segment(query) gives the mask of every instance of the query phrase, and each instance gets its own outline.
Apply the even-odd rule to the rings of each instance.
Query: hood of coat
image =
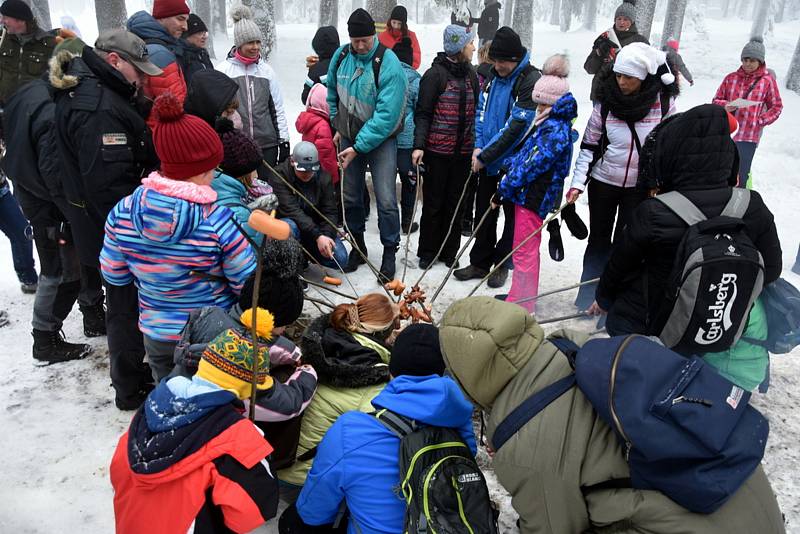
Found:
[[[214,129],[216,120],[234,99],[238,90],[237,83],[221,72],[211,69],[206,69],[195,72],[187,89],[187,94],[184,105],[185,112],[200,117]]]
[[[527,363],[544,339],[544,331],[524,308],[514,304],[502,302],[490,297],[472,297],[455,302],[445,313],[440,326],[440,343],[447,368],[466,394],[484,409],[490,409],[499,394]]]
[[[136,87],[127,81],[122,74],[111,66],[86,46],[81,55],[77,55],[66,49],[61,50],[49,60],[49,82],[57,90],[68,90],[77,86],[81,80],[88,78],[96,78],[105,86],[126,99],[133,99],[137,91]]]
[[[326,314],[313,320],[304,333],[300,341],[304,363],[311,365],[317,371],[319,383],[337,387],[358,388],[388,382],[389,378],[388,366],[376,351],[368,351],[348,333],[335,330],[330,324],[330,314]],[[354,352],[347,349],[358,349],[358,355],[354,357]]]
[[[137,188],[132,195],[131,208],[131,218],[135,230],[142,238],[159,243],[176,243],[192,234],[205,219],[209,205],[216,200],[217,194],[211,187],[197,185],[190,182],[172,180],[153,173],[142,181],[142,187]]]
[[[312,47],[319,58],[322,60],[331,58],[340,45],[338,30],[333,26],[325,26],[319,28],[312,40]]]
[[[149,39],[158,39],[171,44],[178,44],[178,40],[171,35],[151,14],[145,11],[138,11],[129,18],[127,24],[127,29],[145,41]]]
[[[451,427],[458,422],[469,419],[473,410],[473,406],[465,397],[458,385],[450,377],[441,377],[437,375],[423,376],[414,376],[402,375],[389,382],[379,395],[373,399],[372,403],[377,409],[384,408],[422,423],[433,426]]]
[[[643,148],[643,156],[639,166],[645,171],[645,178],[659,187],[660,192],[717,189],[736,185],[738,172],[738,151],[731,137],[727,114],[723,107],[711,104],[705,104],[693,108],[663,122],[649,136]]]
[[[321,122],[327,122],[327,116],[322,111],[309,109],[309,110],[301,112],[298,116],[295,125],[298,132],[304,135],[308,133]]]
[[[327,88],[325,85],[318,83],[313,86],[309,91],[306,103],[306,111],[315,111],[323,114],[324,117],[328,117],[330,113],[329,106],[327,99]]]
[[[247,194],[247,190],[243,183],[235,178],[223,173],[219,173],[214,178],[211,185],[212,189],[216,192],[217,196],[216,203],[223,206],[238,205],[243,205],[242,198]]]
[[[444,52],[438,52],[432,62],[432,67],[438,66],[446,70],[455,78],[465,78],[469,73],[471,67],[469,63],[465,62],[454,62],[449,60]],[[487,64],[490,70],[491,65]]]
[[[769,72],[765,62],[764,61],[760,66],[751,73],[746,72],[743,67],[739,67],[736,72],[737,76],[744,80],[752,82],[752,81],[765,75]]]
[[[411,66],[403,62],[400,62],[409,85],[416,80],[421,79],[421,74],[415,69]]]
[[[527,67],[530,62],[530,51],[526,49],[525,53],[521,61],[517,65],[513,71],[509,75],[505,77],[501,77],[493,67],[491,71],[494,78],[497,79],[497,83],[511,83],[512,80],[516,80],[516,77]]]
[[[549,117],[564,121],[571,123],[577,116],[577,103],[572,93],[568,92],[559,98],[551,108],[549,115]]]

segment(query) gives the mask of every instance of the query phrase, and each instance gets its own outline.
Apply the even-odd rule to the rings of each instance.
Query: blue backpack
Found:
[[[613,480],[584,490],[623,487],[660,491],[691,512],[710,514],[722,506],[752,474],[762,459],[769,431],[768,422],[757,410],[748,404],[750,393],[735,385],[697,357],[685,358],[648,337],[632,335],[590,340],[581,348],[565,338],[548,338],[570,361],[576,372],[532,395],[506,417],[496,429],[492,442],[496,451],[534,416],[576,383],[601,417],[615,432],[621,441],[630,470],[630,480]]]
[[[800,291],[783,278],[779,278],[764,288],[760,297],[765,310],[768,328],[768,336],[766,340],[761,340],[750,338],[744,339],[749,343],[762,346],[773,354],[785,354],[791,352],[796,346],[800,345]]]

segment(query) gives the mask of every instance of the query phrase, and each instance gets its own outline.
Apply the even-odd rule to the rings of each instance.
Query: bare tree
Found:
[[[748,8],[750,0],[740,0],[740,3],[738,7],[738,15],[740,19],[744,19],[747,17],[748,13]]]
[[[787,76],[786,86],[788,89],[800,94],[800,39],[799,37],[793,56]]]
[[[503,4],[503,9],[505,10],[504,17],[504,26],[511,26],[514,8],[515,0],[507,0]]]
[[[584,16],[583,23],[582,27],[587,30],[594,31],[596,28],[596,24],[598,4],[598,0],[586,0],[586,3],[584,7]]]
[[[636,25],[639,33],[649,40],[653,21],[657,3],[657,0],[639,0],[636,4]]]
[[[552,8],[550,13],[550,17],[549,24],[552,25],[559,25],[560,19],[561,4],[561,0],[552,0]]]
[[[125,0],[95,0],[95,8],[98,30],[100,32],[111,29],[124,27],[127,19]]]
[[[673,39],[680,41],[683,23],[688,0],[668,0],[667,8],[661,40],[661,47],[665,46],[668,40]]]
[[[758,37],[763,38],[764,34],[766,33],[771,4],[771,0],[756,0],[757,9],[753,21],[750,34],[751,38]]]
[[[37,23],[40,28],[47,30],[51,29],[52,27],[49,4],[48,0],[27,0],[27,2],[30,6]]]
[[[562,0],[561,4],[560,17],[559,15],[560,23],[560,31],[565,32],[569,31],[571,25],[573,4],[572,6],[572,0]]]
[[[377,24],[385,24],[388,20],[391,12],[397,3],[396,0],[367,0],[366,5],[366,9],[371,15]]]
[[[193,5],[193,12],[206,24],[207,28],[212,26],[212,13],[211,0],[194,0]],[[214,47],[213,36],[211,36],[207,41],[206,47],[211,58],[216,58]]]
[[[787,1],[785,0],[779,0],[775,8],[775,23],[779,23],[783,22],[786,5]]]
[[[722,18],[728,18],[729,16],[730,8],[732,0],[722,0]]]
[[[320,0],[319,5],[319,27],[328,26],[337,26],[338,18],[338,0]]]
[[[212,7],[213,11],[212,16],[212,32],[211,30],[212,35],[227,35],[227,27],[226,0],[212,0]]]
[[[243,5],[250,7],[253,14],[253,20],[260,29],[264,37],[262,44],[262,54],[267,61],[277,49],[277,45],[274,6],[274,0],[242,0]]]
[[[285,15],[284,4],[283,0],[274,0],[275,18],[276,22],[281,23],[285,22]]]
[[[523,46],[525,46],[530,49],[533,42],[533,0],[516,0],[515,2],[512,27],[519,35]]]

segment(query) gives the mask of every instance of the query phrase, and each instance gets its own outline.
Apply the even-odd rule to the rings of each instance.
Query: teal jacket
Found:
[[[398,133],[398,149],[413,149],[414,141],[415,126],[414,119],[414,111],[416,107],[418,98],[421,76],[418,72],[409,65],[401,63],[403,69],[406,76],[407,82],[406,103],[404,113],[404,123],[402,132]]]
[[[215,204],[227,207],[233,212],[235,221],[251,240],[260,245],[264,235],[254,230],[249,226],[248,221],[251,211],[242,200],[246,193],[246,187],[238,180],[225,174],[219,173],[212,181],[211,186],[217,193],[217,200]]]
[[[339,56],[345,45],[336,50],[332,58],[327,77],[328,95],[327,99],[329,106],[332,126],[344,137],[354,141],[354,149],[359,153],[368,153],[401,130],[405,103],[407,81],[400,62],[392,50],[386,50],[380,67],[378,89],[375,85],[372,60],[379,43],[375,37],[373,48],[366,54],[360,55],[349,53],[337,63]]]

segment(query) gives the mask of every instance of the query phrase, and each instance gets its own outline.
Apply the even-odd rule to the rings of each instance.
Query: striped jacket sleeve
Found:
[[[134,277],[130,271],[127,260],[121,251],[117,239],[117,215],[119,206],[125,202],[124,198],[109,214],[105,226],[105,234],[103,247],[100,256],[100,262],[103,278],[109,283],[116,286],[124,286],[134,281]]]
[[[253,250],[246,238],[232,221],[233,213],[227,208],[223,206],[217,206],[214,214],[216,218],[216,232],[221,250],[221,264],[225,278],[229,281],[229,285],[237,295],[240,292],[246,280],[256,268],[256,258]]]

